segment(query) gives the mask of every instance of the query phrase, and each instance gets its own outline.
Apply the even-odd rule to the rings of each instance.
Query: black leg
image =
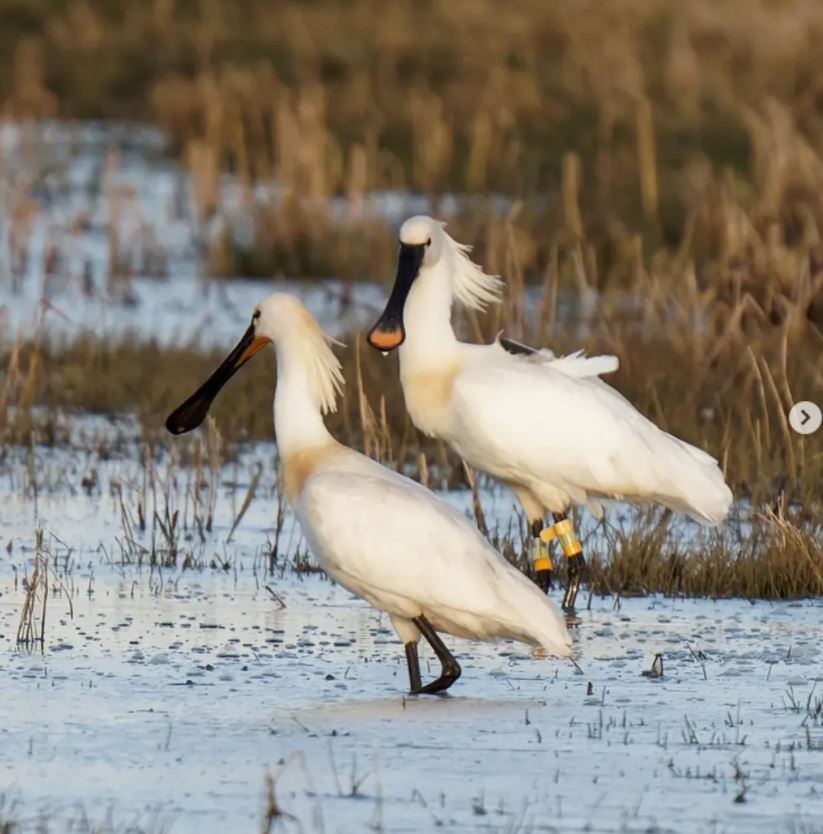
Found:
[[[573,611],[585,570],[586,564],[582,549],[571,524],[565,513],[553,513],[557,534],[560,541],[568,566],[568,579],[562,606],[565,611]]]
[[[537,519],[531,523],[531,553],[534,583],[546,594],[551,589],[553,572],[547,544],[540,539],[540,534],[543,528],[543,519]]]
[[[417,643],[413,641],[405,644],[405,651],[408,668],[410,685],[410,691],[414,693],[420,690],[421,684],[421,680],[417,647]]]
[[[434,651],[441,663],[442,669],[441,676],[434,681],[422,687],[418,685],[418,689],[412,688],[412,694],[421,694],[442,692],[449,688],[461,675],[461,669],[457,661],[444,644],[437,633],[425,617],[421,615],[413,620]]]

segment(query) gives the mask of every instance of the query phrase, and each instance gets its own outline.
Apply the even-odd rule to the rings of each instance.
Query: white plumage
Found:
[[[656,501],[705,523],[716,524],[724,519],[732,496],[713,457],[661,430],[634,408],[622,395],[600,380],[598,375],[617,368],[616,356],[585,357],[576,355],[538,362],[498,350],[489,351],[482,359],[474,352],[454,380],[448,441],[465,459],[504,481],[524,486],[551,512],[566,510],[570,503],[587,505],[600,516],[599,498]]]
[[[568,656],[570,647],[568,632],[560,614],[537,588],[498,554],[463,515],[425,489],[342,446],[307,481],[294,506],[309,545],[323,568],[346,588],[392,616],[393,624],[404,644],[421,636],[412,619],[424,614],[436,630],[463,637],[483,639],[511,637],[531,645],[541,646],[553,655]]]
[[[417,216],[405,222],[400,231],[401,249],[419,251],[415,277],[400,274],[387,310],[369,336],[374,345],[384,350],[399,346],[401,382],[408,410],[416,426],[429,435],[443,439],[471,465],[507,483],[518,496],[530,520],[541,519],[547,512],[562,513],[572,504],[588,505],[599,516],[602,500],[654,501],[684,513],[704,523],[717,524],[726,516],[733,497],[715,460],[703,451],[659,429],[599,377],[618,368],[616,356],[583,357],[582,352],[559,358],[546,349],[531,355],[514,355],[496,342],[488,346],[458,342],[449,320],[453,299],[480,310],[501,292],[502,283],[468,260],[467,248],[450,239],[439,222]],[[397,294],[401,281],[406,292]]]
[[[463,515],[425,488],[335,441],[324,425],[322,413],[333,409],[342,378],[339,364],[319,326],[295,297],[275,292],[258,306],[250,330],[212,378],[170,416],[166,426],[175,433],[190,430],[204,418],[206,409],[222,383],[265,343],[273,342],[277,351],[278,377],[274,401],[274,421],[286,492],[307,540],[320,565],[343,586],[390,615],[396,631],[409,650],[421,638],[420,617],[438,631],[481,639],[510,637],[560,656],[569,656],[572,642],[561,614],[536,587],[503,559]],[[451,680],[427,691],[438,691],[451,684]]]

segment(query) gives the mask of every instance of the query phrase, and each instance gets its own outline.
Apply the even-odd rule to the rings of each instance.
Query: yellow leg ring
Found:
[[[535,571],[549,570],[553,570],[553,566],[547,544],[539,539],[532,539],[530,550],[531,560]]]
[[[560,542],[564,555],[569,558],[576,556],[582,552],[582,547],[574,531],[573,525],[570,519],[564,519],[548,527],[541,531],[540,536],[541,540],[548,543],[556,537]]]

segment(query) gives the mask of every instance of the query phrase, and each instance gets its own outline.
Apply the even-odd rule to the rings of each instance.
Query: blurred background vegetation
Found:
[[[0,119],[14,123],[103,120],[155,125],[169,138],[168,151],[184,167],[203,280],[279,277],[389,282],[395,257],[397,214],[413,204],[448,220],[451,234],[475,247],[475,259],[507,280],[507,300],[484,319],[462,317],[457,324],[472,339],[490,339],[500,330],[559,352],[581,348],[620,356],[620,371],[608,379],[658,424],[717,455],[741,504],[732,542],[719,549],[708,539],[706,583],[690,589],[785,596],[823,587],[821,435],[801,438],[789,430],[786,415],[793,401],[823,398],[823,7],[821,0],[449,0],[143,0],[0,0]],[[88,333],[66,348],[38,332],[8,346],[0,394],[0,438],[25,444],[65,442],[51,417],[60,409],[137,413],[142,439],[153,450],[166,448],[161,422],[180,397],[180,378],[200,379],[219,357],[187,348],[102,341]],[[339,437],[396,466],[431,475],[438,484],[462,482],[464,470],[445,449],[420,436],[407,419],[393,361],[381,359],[352,332],[342,356],[350,392],[331,425]],[[238,379],[214,412],[228,440],[271,437],[271,362]],[[128,298],[132,277],[173,280],[164,251],[126,252],[116,224],[133,206],[114,195],[104,216],[108,244],[104,298]],[[10,237],[24,265],[48,167],[33,165],[31,175],[18,176],[9,211]],[[63,237],[46,243],[45,282],[62,280],[72,244]],[[760,565],[742,584],[716,583],[715,564],[733,565],[747,553]],[[649,578],[643,587],[682,588],[681,554],[673,554],[676,579]],[[66,223],[76,237],[85,234],[94,211],[82,209]],[[656,554],[660,528],[640,532]],[[634,539],[623,550],[645,552]],[[101,175],[118,164],[113,152]]]
[[[148,120],[166,130],[195,177],[201,210],[206,215],[218,207],[217,172],[230,171],[250,182],[273,178],[287,187],[286,200],[362,194],[375,189],[412,189],[435,197],[447,193],[507,195],[516,200],[524,236],[518,257],[529,274],[544,270],[554,242],[589,245],[598,262],[598,278],[630,280],[636,260],[688,245],[698,267],[710,269],[743,259],[755,274],[739,276],[753,285],[766,269],[781,287],[792,280],[798,264],[762,262],[750,250],[766,242],[768,258],[784,259],[787,245],[817,270],[823,263],[818,234],[823,213],[823,67],[818,54],[823,30],[823,6],[815,0],[695,0],[677,5],[665,0],[357,0],[234,0],[148,0],[138,3],[121,0],[0,0],[0,96],[5,117]],[[217,272],[276,273],[363,276],[390,262],[392,251],[370,238],[371,258],[345,250],[333,265],[317,244],[326,240],[344,251],[333,229],[303,209],[265,219],[270,227],[255,253],[213,252]],[[467,232],[480,241],[477,219]]]

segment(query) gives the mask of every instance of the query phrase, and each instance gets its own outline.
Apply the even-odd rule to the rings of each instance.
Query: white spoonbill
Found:
[[[569,579],[562,607],[573,609],[584,564],[581,548],[566,512],[571,504],[585,505],[601,516],[604,499],[657,502],[708,524],[718,524],[726,515],[733,497],[715,460],[705,452],[659,429],[599,377],[618,368],[616,356],[584,357],[581,352],[562,357],[502,339],[487,346],[458,342],[451,325],[452,300],[479,311],[498,299],[503,285],[498,278],[487,275],[467,257],[469,248],[454,241],[444,230],[444,224],[425,216],[415,216],[402,224],[396,280],[385,310],[368,335],[369,342],[383,353],[399,347],[400,377],[407,409],[418,429],[445,441],[470,464],[507,484],[518,498],[530,523],[536,581],[548,591],[552,567],[546,542],[557,536],[569,561]],[[555,524],[541,531],[546,512],[553,513]]]
[[[275,292],[257,306],[246,334],[205,384],[169,416],[165,426],[176,435],[198,427],[223,384],[251,357],[270,342],[275,345],[279,372],[274,399],[274,422],[287,496],[318,563],[341,585],[388,614],[405,648],[412,694],[447,690],[460,675],[460,666],[438,636],[438,632],[480,639],[509,637],[563,657],[571,655],[571,638],[560,613],[529,580],[504,560],[463,515],[423,487],[334,440],[324,425],[323,414],[333,410],[343,381],[339,363],[320,327],[296,297]],[[440,677],[422,686],[416,645],[422,633],[443,665]]]

